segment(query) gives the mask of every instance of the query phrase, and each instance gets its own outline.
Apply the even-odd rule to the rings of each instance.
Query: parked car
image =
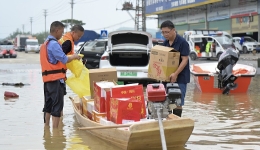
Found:
[[[98,39],[93,41],[87,42],[85,42],[77,52],[78,53],[82,54],[85,56],[81,59],[83,59],[83,63],[85,64],[86,68],[91,69],[99,68],[99,64],[101,57],[103,54],[107,46],[107,39]]]
[[[4,42],[0,42],[0,58],[10,58],[8,57],[12,58],[16,58],[17,56],[17,54],[14,48],[14,47],[13,43],[5,41]]]
[[[258,51],[259,53],[260,49],[260,43],[255,40],[252,38],[248,36],[245,36],[244,39],[244,41],[242,45],[240,43],[241,37],[233,37],[233,44],[235,45],[236,49],[240,51],[241,52],[245,53],[252,52],[254,50]]]
[[[108,45],[107,49],[102,56],[100,62],[99,68],[108,68],[115,67],[117,70],[117,76],[119,81],[136,82],[141,82],[154,81],[148,77],[148,67],[150,54],[150,50],[153,46],[152,35],[148,33],[143,31],[138,31],[128,30],[126,31],[118,31],[110,32],[108,36]]]
[[[74,46],[74,51],[78,51],[85,42],[80,42]],[[86,44],[88,44],[90,42],[88,41]]]

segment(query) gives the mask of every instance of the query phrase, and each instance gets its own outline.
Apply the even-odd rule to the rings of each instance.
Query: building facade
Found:
[[[146,15],[158,15],[158,28],[162,22],[166,20],[171,20],[175,24],[175,28],[181,36],[185,31],[195,29],[214,29],[226,31],[235,36],[243,36],[247,35],[252,37],[257,40],[260,40],[260,25],[259,27],[260,19],[260,0],[146,0]]]

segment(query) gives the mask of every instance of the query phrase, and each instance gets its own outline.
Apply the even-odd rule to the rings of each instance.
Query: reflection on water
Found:
[[[100,150],[104,149],[109,150],[120,150],[120,149],[92,135],[85,131],[77,130],[80,125],[76,121],[70,100],[67,98],[73,93],[69,90],[65,99],[64,114],[60,127],[56,130],[44,127],[42,110],[43,104],[43,85],[41,80],[40,71],[36,66],[31,65],[27,68],[21,70],[19,65],[15,66],[13,64],[14,69],[4,70],[0,70],[0,83],[6,82],[13,83],[17,83],[21,82],[30,84],[31,85],[21,87],[5,86],[0,86],[0,110],[1,115],[0,118],[0,149],[36,149],[57,150],[61,149]],[[228,95],[214,94],[205,94],[199,92],[193,82],[189,83],[183,114],[184,117],[189,117],[195,120],[195,128],[189,140],[186,144],[185,148],[174,148],[177,149],[241,149],[260,149],[260,117],[259,113],[260,105],[260,76],[254,78],[248,93],[242,94],[232,94]],[[6,99],[3,95],[4,91],[9,91],[16,92],[20,97],[16,99]]]

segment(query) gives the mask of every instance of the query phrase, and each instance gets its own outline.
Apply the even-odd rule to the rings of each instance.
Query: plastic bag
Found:
[[[71,75],[71,76],[67,78],[66,83],[71,89],[71,90],[81,98],[84,96],[90,96],[91,94],[90,90],[89,71],[87,68],[83,67],[82,70],[82,71],[79,77],[74,76],[76,75]]]
[[[66,64],[66,67],[76,76],[74,77],[79,77],[81,74],[82,70],[84,67],[83,62],[80,60],[72,60],[72,61]]]

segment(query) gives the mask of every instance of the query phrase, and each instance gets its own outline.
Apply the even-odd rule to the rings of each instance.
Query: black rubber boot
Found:
[[[181,117],[182,113],[182,109],[174,109],[173,112],[173,114],[177,115],[177,116]]]

